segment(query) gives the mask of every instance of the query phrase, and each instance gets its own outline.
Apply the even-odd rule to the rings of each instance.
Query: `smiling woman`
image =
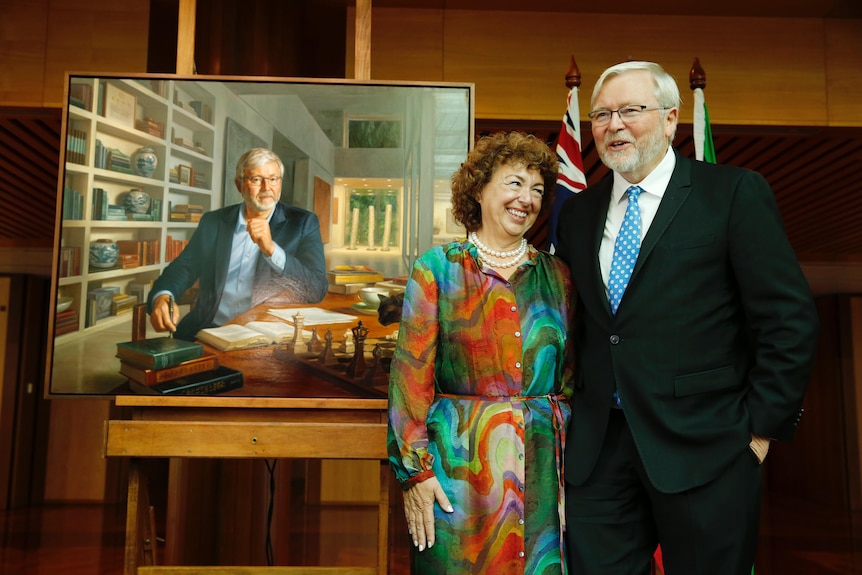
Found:
[[[521,573],[566,574],[565,550],[560,546],[561,532],[559,466],[564,440],[559,430],[565,429],[570,413],[565,399],[570,392],[571,342],[566,339],[574,308],[569,305],[569,273],[563,261],[529,246],[524,235],[538,218],[544,190],[554,185],[558,163],[555,154],[536,136],[512,132],[482,136],[452,178],[453,217],[465,226],[469,236],[425,251],[415,263],[404,296],[398,340],[390,369],[388,450],[390,463],[404,491],[404,514],[415,549],[411,573],[496,573],[505,570]]]

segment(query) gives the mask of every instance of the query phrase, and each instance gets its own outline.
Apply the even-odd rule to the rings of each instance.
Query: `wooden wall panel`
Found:
[[[44,497],[46,502],[59,501],[92,502],[104,501],[114,495],[107,492],[106,480],[107,474],[107,461],[101,454],[104,436],[104,421],[108,419],[112,400],[106,399],[52,400]]]
[[[858,125],[862,118],[850,96],[862,92],[862,63],[850,55],[862,53],[862,36],[856,21],[829,21],[829,28],[822,19],[650,16],[450,10],[438,16],[438,11],[391,8],[375,9],[372,45],[372,79],[467,81],[476,83],[477,118],[555,120],[561,117],[565,97],[564,76],[570,54],[574,54],[583,75],[580,103],[583,120],[589,105],[589,93],[601,70],[614,62],[631,58],[657,60],[677,77],[685,104],[691,104],[687,73],[696,55],[708,72],[706,96],[714,124],[792,125]],[[826,54],[836,56],[835,68],[840,77],[827,84]],[[832,85],[847,95],[833,106]],[[692,112],[683,108],[682,118],[687,124]],[[435,54],[437,37],[442,37],[442,51]],[[609,38],[608,18],[613,18],[613,38]],[[617,43],[625,46],[617,51],[612,47]]]
[[[0,101],[6,106],[32,106],[41,104],[44,82],[45,50],[47,35],[47,20],[45,16],[48,9],[48,0],[0,0],[0,39]]]
[[[862,20],[829,20],[826,24],[826,77],[829,100],[829,124],[840,126],[862,126],[862,100],[859,95],[862,91],[862,30]]]
[[[444,11],[431,9],[414,9],[410,10],[375,8],[372,3],[373,20],[371,34],[371,78],[377,80],[407,80],[444,81],[444,45],[443,41],[444,21]],[[349,73],[348,77],[353,77],[353,56],[352,52],[353,38],[348,36],[347,46],[351,53],[347,60]],[[354,15],[351,9],[348,13],[349,29],[353,30],[352,23]]]
[[[60,106],[63,98],[63,80],[66,71],[91,72],[146,72],[149,19],[149,0],[126,0],[122,2],[82,0],[50,0],[48,16],[48,40],[46,50],[45,83],[43,106]]]

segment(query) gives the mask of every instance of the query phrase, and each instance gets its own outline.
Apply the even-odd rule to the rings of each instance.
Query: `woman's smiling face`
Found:
[[[482,217],[481,235],[484,242],[494,249],[503,249],[520,240],[535,222],[541,209],[544,192],[544,181],[539,171],[534,169],[527,169],[523,164],[517,163],[512,164],[504,163],[496,169],[490,181],[482,191],[480,202]]]

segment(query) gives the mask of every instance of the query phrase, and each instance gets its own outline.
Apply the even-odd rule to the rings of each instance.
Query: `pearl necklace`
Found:
[[[506,268],[511,267],[518,263],[523,257],[527,249],[527,239],[522,237],[519,247],[513,250],[504,252],[493,250],[484,245],[478,238],[475,232],[470,232],[468,239],[476,246],[480,260],[489,266],[493,267]],[[490,259],[489,256],[500,258],[512,257],[511,260],[501,262]]]

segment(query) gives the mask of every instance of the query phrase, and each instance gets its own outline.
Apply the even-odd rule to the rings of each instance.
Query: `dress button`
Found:
[[[511,309],[512,312],[515,312],[517,310],[516,306],[512,306]]]
[[[524,454],[519,454],[519,460],[524,460]]]
[[[615,334],[610,336],[609,340],[612,345],[617,345],[620,341],[620,337]]]
[[[524,520],[525,519],[521,518],[518,523],[521,525],[525,524],[524,523]]]
[[[518,555],[519,555],[519,557],[523,558],[525,555],[526,554],[522,551],[520,551]]]
[[[520,331],[516,331],[514,335],[516,336],[514,337],[519,337],[521,336],[521,332]]]
[[[521,364],[520,362],[516,362],[515,367],[519,369],[521,368]]]
[[[524,491],[524,487],[523,485],[519,485],[518,489],[520,489],[518,490],[522,492]]]

